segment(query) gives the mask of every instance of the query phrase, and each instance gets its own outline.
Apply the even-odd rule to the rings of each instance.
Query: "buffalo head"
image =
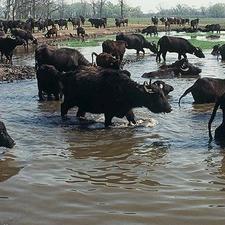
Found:
[[[194,55],[198,57],[199,58],[205,58],[205,56],[200,48],[196,47],[194,51]]]
[[[150,49],[150,51],[152,51],[155,55],[158,51],[157,46],[155,43],[156,42],[148,42],[146,47]]]
[[[12,148],[15,144],[14,140],[11,138],[7,132],[6,128],[3,122],[0,121],[0,146],[6,147],[8,148]]]
[[[220,45],[219,44],[214,46],[213,45],[213,49],[211,53],[211,54],[215,56],[219,55],[219,49]]]
[[[167,99],[164,94],[162,89],[158,86],[157,85],[147,84],[147,82],[144,82],[143,87],[145,95],[144,102],[144,106],[145,106],[151,111],[155,113],[160,113],[165,112],[163,113],[168,113],[172,111],[170,104],[169,104]]]
[[[165,96],[166,96],[175,89],[170,85],[169,85],[162,81],[157,80],[157,82],[156,80],[153,84],[152,82],[152,85],[156,85],[160,88],[161,88]]]

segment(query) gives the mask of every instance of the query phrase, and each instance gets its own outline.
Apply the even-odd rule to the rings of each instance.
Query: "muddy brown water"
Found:
[[[93,115],[87,114],[88,121],[80,123],[75,118],[75,109],[69,111],[70,120],[63,123],[60,117],[60,102],[38,102],[36,80],[29,80],[0,85],[1,92],[0,99],[1,112],[0,119],[5,122],[9,132],[16,142],[16,146],[9,150],[0,147],[0,224],[15,225],[117,225],[137,225],[142,224],[171,225],[194,225],[199,224],[210,225],[214,224],[225,225],[225,150],[213,143],[208,144],[207,123],[211,114],[212,105],[192,105],[193,100],[191,94],[182,99],[181,109],[178,105],[178,99],[185,89],[192,85],[196,79],[190,78],[177,78],[165,80],[176,88],[171,94],[169,100],[174,110],[169,114],[154,114],[143,108],[134,109],[139,124],[129,128],[125,119],[114,119],[115,125],[112,129],[104,129],[104,119],[102,115]],[[143,58],[136,60],[135,51],[128,50],[125,58],[136,61],[124,66],[130,71],[133,79],[139,82],[143,82],[142,73],[157,69],[157,64],[154,56],[148,54]],[[206,50],[206,58],[202,60],[189,55],[190,62],[202,68],[202,76],[224,78],[225,65],[212,56]],[[34,65],[33,52],[29,54],[17,53],[14,59],[15,64]],[[100,47],[79,48],[83,54],[89,58],[92,51],[100,52]],[[220,122],[222,118],[220,110],[213,125],[213,131]],[[168,64],[176,60],[177,54],[167,54]]]

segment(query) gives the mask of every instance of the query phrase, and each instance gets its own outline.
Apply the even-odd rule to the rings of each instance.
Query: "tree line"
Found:
[[[153,16],[164,17],[174,16],[181,17],[204,17],[221,18],[225,17],[225,3],[219,3],[212,5],[208,7],[201,7],[197,9],[184,4],[179,4],[169,9],[165,9],[162,7],[158,7],[158,12],[151,13],[145,14],[142,12],[140,7],[131,7],[126,4],[126,0],[118,0],[117,4],[113,4],[110,0],[80,0],[76,2],[70,4],[65,1],[67,0],[0,0],[0,17],[7,20],[24,19],[31,17],[35,19],[44,18],[44,19],[49,18],[55,19],[62,18],[66,19],[70,17],[76,17],[82,15],[85,17],[92,17],[96,18],[103,17],[111,18],[122,17],[149,17]]]
[[[141,11],[140,7],[132,7],[128,6],[124,0],[118,0],[118,4],[114,4],[109,1],[105,0],[82,0],[69,4],[64,0],[0,0],[1,4],[0,9],[0,17],[7,20],[26,19],[30,17],[35,19],[44,18],[50,18],[55,19],[62,18],[67,19],[70,17],[75,17],[81,15],[85,17],[92,17],[96,18],[101,17],[138,17],[143,16],[143,12]]]
[[[162,7],[158,7],[158,12],[149,14],[148,16],[154,15],[168,17],[168,16],[187,17],[199,17],[204,18],[202,17],[209,18],[224,18],[225,16],[225,3],[217,3],[207,7],[203,7],[203,6],[199,8],[194,8],[184,4],[179,4],[169,9],[165,9]]]

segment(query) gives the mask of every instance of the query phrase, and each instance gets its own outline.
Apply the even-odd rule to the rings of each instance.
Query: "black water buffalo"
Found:
[[[80,34],[83,39],[85,35],[85,29],[82,27],[78,27],[76,28],[77,32],[77,35],[79,38]]]
[[[52,49],[45,45],[42,45],[37,48],[35,52],[35,56],[36,68],[41,66],[43,64],[47,64],[55,66],[57,70],[62,71],[68,71],[75,70],[81,65],[91,65],[91,64],[78,50],[69,48]]]
[[[12,148],[15,144],[14,140],[11,138],[7,131],[5,126],[3,122],[0,121],[0,147]]]
[[[58,29],[54,26],[53,27],[49,29],[45,35],[46,38],[54,37],[54,34],[56,38],[57,36]]]
[[[96,56],[96,62],[97,66],[103,67],[103,68],[120,69],[120,60],[116,59],[110,54],[104,52],[99,54],[98,54],[94,52],[92,54],[92,63],[93,65],[94,61],[93,57]]]
[[[145,85],[141,85],[131,80],[127,75],[127,71],[105,69],[98,73],[93,74],[89,71],[84,71],[76,74],[76,76],[69,74],[61,80],[63,88],[64,101],[61,105],[61,115],[63,118],[71,107],[78,106],[83,112],[98,113],[104,113],[105,117],[105,126],[107,127],[112,124],[111,121],[114,116],[121,118],[125,116],[132,108],[139,107],[146,107],[154,113],[166,112],[170,112],[171,108],[161,89],[156,86],[149,88]]]
[[[192,20],[191,21],[191,26],[193,29],[197,29],[199,22],[199,18],[196,19]]]
[[[149,33],[151,37],[153,33],[155,35],[153,36],[158,35],[157,28],[156,26],[148,26],[148,27],[143,29],[142,32],[142,34],[145,34],[145,32],[147,36]]]
[[[161,88],[165,96],[166,96],[175,89],[170,85],[165,83],[165,82],[158,80],[154,82],[153,81],[152,85],[156,85],[160,88]]]
[[[59,71],[56,70],[54,66],[50,65],[43,64],[43,65],[39,67],[36,74],[37,76],[38,93],[39,99],[40,101],[44,100],[43,94],[46,93],[49,101],[50,99],[51,101],[51,95],[53,94],[55,98],[55,100],[59,100],[59,96],[61,92],[61,90],[58,77]]]
[[[64,19],[59,19],[58,21],[54,21],[58,24],[60,30],[64,30],[62,29],[64,28],[68,30],[68,21]]]
[[[220,96],[222,96],[225,91],[225,79],[211,78],[199,78],[191,87],[187,89],[184,93],[179,99],[179,104],[180,106],[181,99],[189,93],[191,93],[195,101],[194,103],[198,104],[211,103],[215,102]]]
[[[16,46],[20,45],[24,45],[25,43],[23,39],[17,38],[16,39],[7,37],[5,38],[0,38],[0,48],[1,56],[1,60],[3,60],[3,55],[5,55],[5,56],[9,62],[9,63],[13,64],[12,63],[13,50],[17,47]]]
[[[218,108],[220,107],[222,111],[222,122],[220,126],[216,128],[215,133],[215,139],[216,143],[217,143],[223,146],[224,148],[225,144],[225,93],[220,97],[218,98],[216,102],[210,119],[208,123],[208,128],[210,141],[212,140],[211,125],[214,119]]]
[[[219,44],[214,46],[212,51],[211,54],[213,55],[217,55],[218,58],[220,54],[223,62],[225,59],[225,45],[224,43],[221,47]]]
[[[124,41],[119,41],[107,40],[102,43],[102,50],[103,52],[111,54],[111,55],[116,57],[116,59],[120,60],[122,62],[126,49],[127,45],[128,44]]]
[[[82,24],[83,26],[85,22],[85,17],[81,15],[79,16]]]
[[[202,70],[198,67],[194,66],[193,64],[189,63],[187,59],[183,58],[183,59],[176,61],[176,62],[169,65],[162,65],[159,70],[150,72],[149,73],[145,73],[141,76],[144,78],[166,78],[183,77],[181,76],[190,77],[198,77]]]
[[[157,53],[157,48],[155,43],[148,42],[141,34],[129,34],[125,35],[124,33],[119,33],[121,34],[116,35],[116,40],[119,41],[125,41],[127,44],[126,48],[129,49],[135,49],[137,52],[138,55],[140,51],[142,51],[144,55],[145,53],[144,48],[147,48],[154,53]]]
[[[90,18],[87,20],[91,23],[92,27],[94,26],[96,28],[100,28],[104,27],[105,29],[106,25],[106,21],[105,18]]]
[[[185,57],[183,58],[187,58],[186,53],[193,54],[198,57],[200,58],[204,58],[205,57],[201,49],[192,45],[189,41],[183,38],[177,37],[164,36],[159,39],[158,44],[160,47],[160,49],[157,54],[156,60],[161,60],[160,55],[162,54],[164,61],[166,60],[166,55],[167,51],[172,52],[177,52],[178,54],[178,59],[181,59],[182,54]]]
[[[27,49],[28,47],[28,41],[31,40],[33,44],[38,44],[37,41],[37,40],[32,34],[30,31],[26,31],[21,29],[16,28],[18,29],[12,29],[11,32],[14,37],[18,38],[18,37],[24,40],[25,40],[26,44]]]
[[[73,27],[73,29],[74,29],[77,27],[75,26],[80,27],[81,23],[81,19],[79,18],[69,18],[68,21],[72,23]]]
[[[115,23],[116,27],[121,27],[121,25],[122,23],[124,27],[125,25],[128,26],[128,19],[126,18],[115,18]]]
[[[157,24],[158,26],[158,21],[159,19],[155,16],[151,18],[152,23],[156,26]]]
[[[220,33],[221,28],[220,24],[209,24],[211,25],[207,25],[205,26],[206,32],[208,32],[213,31],[211,32],[217,31],[215,32]]]

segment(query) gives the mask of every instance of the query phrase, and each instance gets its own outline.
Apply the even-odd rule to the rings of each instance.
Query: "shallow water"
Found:
[[[134,109],[139,124],[129,128],[125,119],[114,119],[115,127],[108,129],[104,129],[104,119],[102,115],[94,115],[86,114],[89,120],[81,123],[76,120],[74,109],[69,112],[70,121],[62,122],[60,115],[60,102],[38,102],[36,80],[17,82],[0,85],[1,93],[0,99],[1,109],[0,119],[5,122],[9,132],[16,142],[16,146],[9,150],[0,148],[0,224],[21,225],[37,225],[41,224],[52,225],[95,225],[148,224],[169,225],[224,224],[225,218],[225,203],[224,199],[225,183],[225,151],[214,143],[208,144],[207,123],[211,114],[213,105],[192,105],[193,99],[191,94],[183,98],[180,109],[177,103],[180,95],[196,81],[192,78],[167,79],[166,82],[174,86],[175,90],[171,94],[169,100],[173,108],[171,114],[154,114],[143,108]],[[130,71],[133,79],[139,82],[143,82],[142,74],[157,69],[157,65],[154,56],[148,54],[143,58],[136,60],[135,51],[129,50],[125,58],[136,62],[125,65],[125,69]],[[225,66],[207,51],[205,59],[199,59],[189,55],[190,62],[202,68],[202,76],[224,78]],[[14,64],[25,64],[34,65],[33,53],[27,56],[22,53],[14,58]],[[101,52],[101,47],[92,47],[79,50],[89,59],[92,51]],[[177,54],[167,54],[168,63],[175,62]],[[213,129],[221,122],[221,112],[218,112]]]

